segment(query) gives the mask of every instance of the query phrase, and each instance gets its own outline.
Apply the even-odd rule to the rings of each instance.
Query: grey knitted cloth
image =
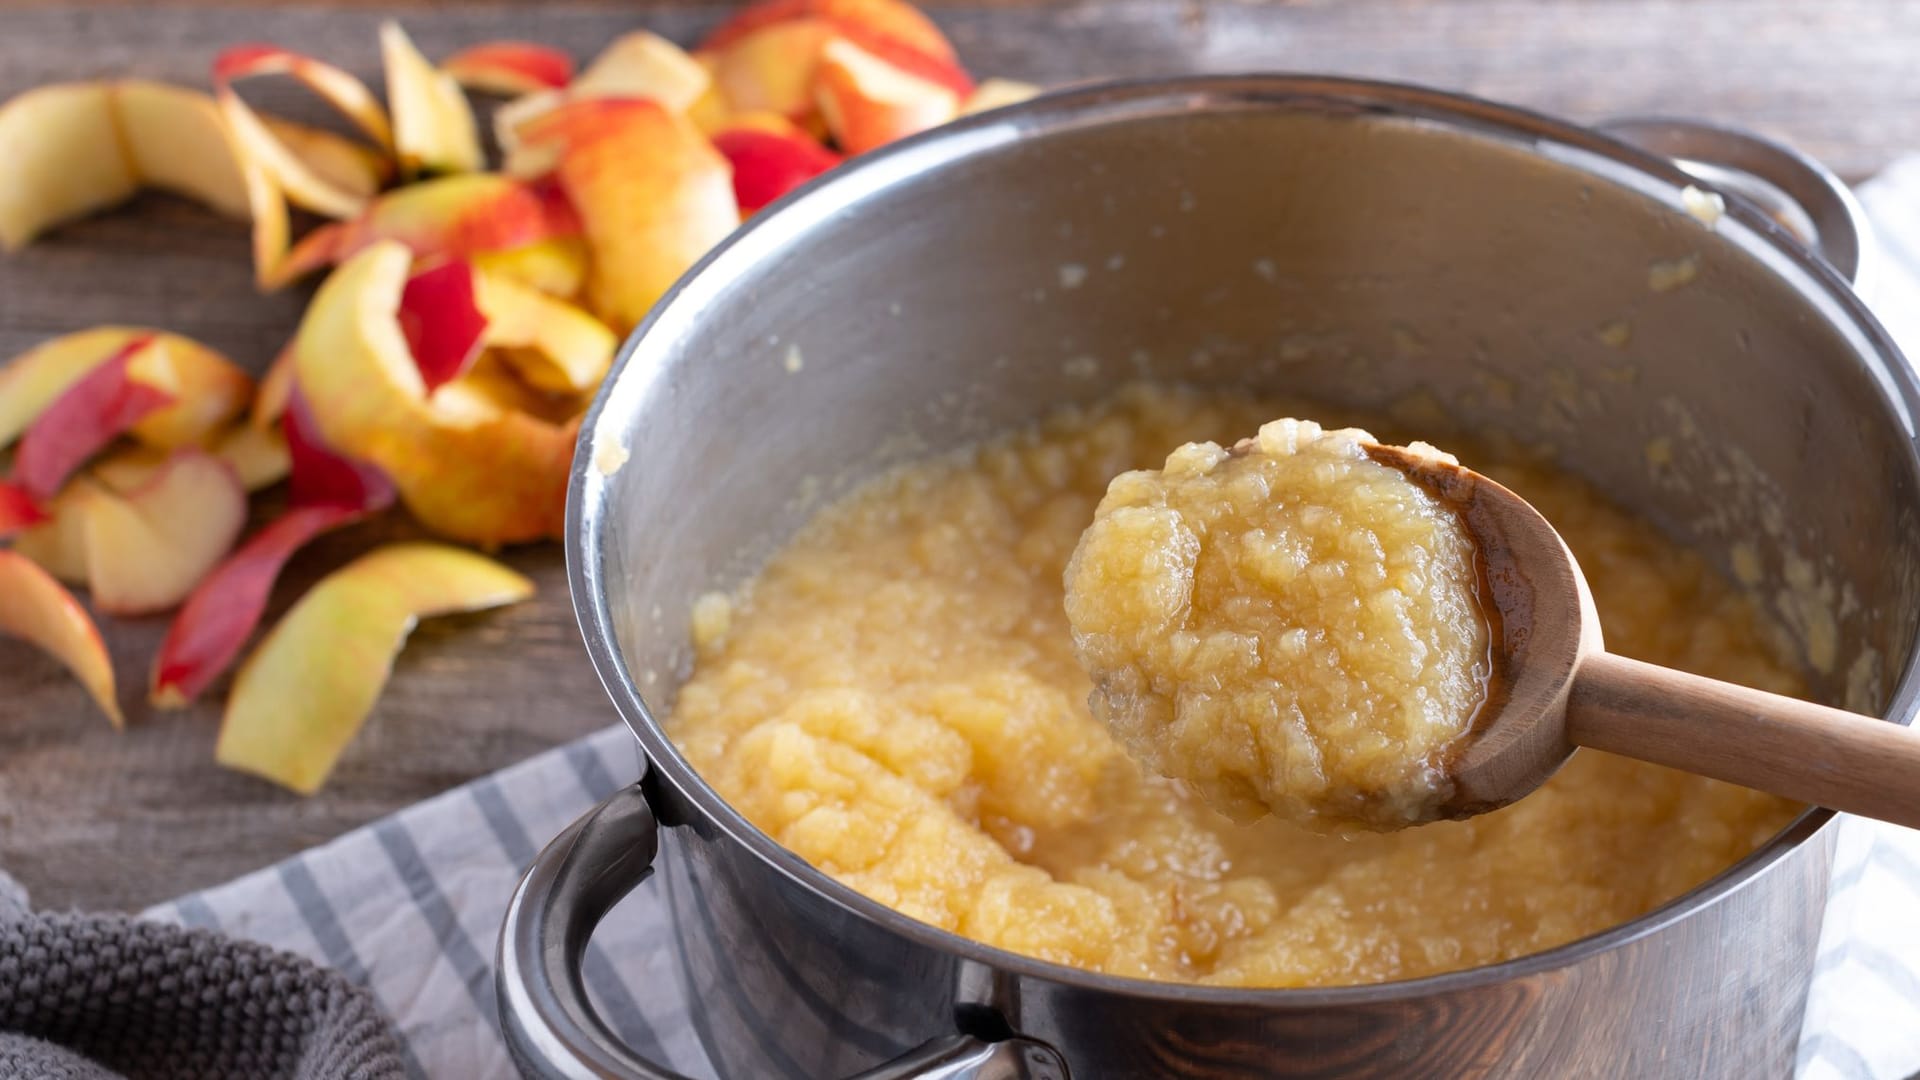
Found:
[[[113,915],[31,913],[16,883],[0,873],[0,1079],[13,1080],[400,1080],[404,1075],[396,1038],[369,995],[336,974],[295,956],[215,934]]]

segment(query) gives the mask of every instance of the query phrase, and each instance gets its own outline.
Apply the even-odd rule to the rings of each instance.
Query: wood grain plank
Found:
[[[1049,82],[1200,70],[1297,69],[1397,78],[1467,90],[1585,119],[1658,110],[1742,123],[1791,140],[1857,177],[1920,144],[1920,6],[1897,0],[1559,0],[1360,0],[1292,5],[1183,0],[1056,4],[1018,1],[932,8],[975,70]],[[393,686],[324,794],[304,801],[210,764],[217,708],[149,717],[136,701],[165,619],[113,621],[108,632],[135,725],[116,735],[57,666],[13,642],[0,642],[0,865],[23,880],[42,904],[132,908],[254,868],[432,793],[613,720],[577,642],[557,546],[509,551],[507,559],[539,582],[540,598],[518,609],[424,625],[400,661]],[[729,7],[704,1],[656,5],[571,2],[563,4],[198,7],[10,6],[0,11],[0,96],[59,79],[128,73],[201,85],[211,56],[230,43],[266,39],[296,45],[376,79],[375,26],[396,9],[429,55],[493,37],[532,37],[587,55],[619,30],[642,25],[690,41]],[[304,294],[257,297],[250,286],[244,230],[176,200],[147,195],[125,210],[66,229],[0,264],[0,356],[57,332],[106,321],[154,324],[196,335],[258,370],[293,330]],[[403,525],[377,525],[331,538],[299,558],[277,600],[276,614],[302,586]]]

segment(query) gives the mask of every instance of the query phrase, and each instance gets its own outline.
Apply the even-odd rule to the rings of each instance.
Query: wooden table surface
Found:
[[[1801,145],[1850,177],[1863,177],[1920,142],[1920,4],[1904,0],[1340,0],[1303,4],[1125,0],[1108,3],[1009,3],[931,8],[974,71],[1048,82],[1187,71],[1306,70],[1395,78],[1454,88],[1583,119],[1660,111],[1741,123]],[[134,908],[239,874],[615,719],[578,645],[557,544],[515,549],[504,557],[539,582],[537,601],[502,613],[429,622],[414,635],[377,710],[322,795],[304,800],[210,762],[218,707],[151,715],[140,699],[164,617],[106,624],[132,726],[116,734],[59,666],[18,643],[0,640],[0,863],[44,905]],[[258,370],[289,335],[305,299],[298,291],[262,298],[251,289],[245,232],[179,200],[147,195],[126,209],[62,230],[21,254],[0,258],[0,357],[60,332],[103,322],[154,324],[201,338]],[[229,43],[263,39],[302,48],[376,80],[375,25],[393,7],[273,5],[264,8],[45,6],[0,8],[0,97],[54,80],[131,73],[203,86],[209,59]],[[514,36],[552,42],[585,57],[617,32],[641,25],[689,42],[727,9],[713,4],[400,5],[399,14],[429,56],[487,38]],[[308,583],[398,524],[335,536],[300,556],[278,594],[272,618]]]

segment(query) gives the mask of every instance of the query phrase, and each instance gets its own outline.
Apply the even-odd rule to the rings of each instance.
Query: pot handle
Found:
[[[659,841],[659,826],[640,785],[634,784],[615,793],[562,832],[541,853],[523,876],[508,906],[500,937],[496,981],[503,1034],[517,1065],[525,1075],[546,1080],[688,1080],[680,1074],[635,1055],[599,1018],[587,997],[581,963],[594,929],[611,908],[651,875]],[[937,1038],[884,1065],[860,1074],[853,1080],[1068,1080],[1067,1070],[1054,1051],[1039,1042],[1017,1037],[995,1042],[957,1033]]]
[[[1871,227],[1862,207],[1847,186],[1823,164],[1791,147],[1737,128],[1694,120],[1657,116],[1615,118],[1596,125],[1599,130],[1645,151],[1667,158],[1704,184],[1728,196],[1737,196],[1759,209],[1846,278],[1863,295],[1870,295],[1873,256]]]

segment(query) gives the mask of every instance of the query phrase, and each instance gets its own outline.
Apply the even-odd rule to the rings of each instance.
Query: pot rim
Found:
[[[628,367],[651,362],[645,352],[661,323],[683,317],[680,301],[711,278],[723,278],[794,224],[809,224],[902,177],[1013,141],[1023,133],[1194,109],[1299,107],[1387,116],[1521,145],[1540,155],[1679,206],[1679,192],[1696,181],[1672,162],[1585,127],[1472,96],[1391,81],[1286,73],[1149,77],[1093,82],[1047,93],[1029,102],[982,113],[881,148],[811,181],[759,213],[705,255],[666,292],[627,340],[583,421],[569,486],[565,538],[571,599],[593,666],[621,716],[642,747],[648,772],[668,783],[716,826],[793,884],[921,945],[1026,977],[1111,994],[1184,1003],[1289,1010],[1399,1001],[1473,989],[1568,966],[1652,933],[1736,892],[1835,818],[1831,810],[1809,807],[1748,856],[1692,889],[1635,919],[1551,949],[1484,966],[1389,982],[1326,987],[1250,988],[1177,983],[1098,973],[1018,954],[934,927],[872,900],[825,874],[754,826],[699,776],[652,715],[620,653],[601,573],[607,480],[594,465],[595,437]],[[1920,415],[1920,379],[1846,280],[1765,215],[1730,201],[1720,226],[1752,256],[1770,258],[1775,273],[1799,272],[1796,291],[1834,324],[1855,331],[1857,352],[1880,360],[1879,386],[1913,436],[1913,418]],[[1905,657],[1886,712],[1895,723],[1911,724],[1920,701],[1920,642]]]

